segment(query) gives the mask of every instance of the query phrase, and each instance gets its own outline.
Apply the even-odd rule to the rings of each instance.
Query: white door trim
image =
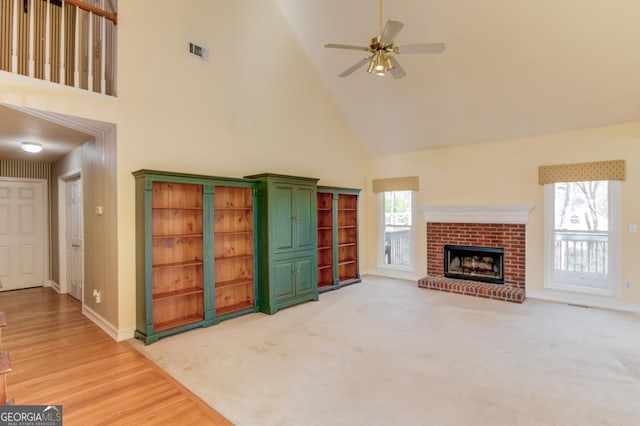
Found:
[[[13,177],[0,177],[0,181],[11,182],[25,182],[38,183],[42,185],[42,202],[45,209],[45,213],[43,216],[43,221],[42,228],[44,236],[43,241],[44,241],[43,248],[44,254],[42,280],[43,286],[48,286],[50,281],[50,275],[49,262],[51,237],[49,230],[50,213],[49,204],[48,187],[46,179],[15,178]]]
[[[67,294],[69,290],[68,287],[67,271],[66,234],[66,182],[81,177],[81,169],[74,169],[63,174],[58,177],[58,247],[59,287],[58,292],[62,294]],[[84,305],[84,301],[82,299],[82,305]],[[84,246],[83,244],[82,250],[84,250]],[[83,276],[84,274],[84,266],[83,268]]]

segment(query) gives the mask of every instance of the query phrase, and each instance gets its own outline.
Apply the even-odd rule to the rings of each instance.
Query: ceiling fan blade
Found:
[[[380,37],[380,44],[385,45],[392,44],[398,34],[401,30],[403,28],[404,24],[398,21],[388,20]]]
[[[390,56],[389,57],[393,66],[389,71],[394,78],[397,79],[404,77],[406,73],[399,63],[394,57]]]
[[[366,63],[370,62],[370,58],[364,58],[358,62],[354,65],[346,70],[340,74],[338,75],[341,77],[347,77],[358,69],[365,65]]]
[[[324,46],[326,48],[349,49],[348,50],[370,51],[368,47],[364,47],[352,45],[342,44],[329,43]]]
[[[403,54],[407,53],[409,54],[420,53],[424,53],[433,54],[442,53],[445,49],[445,45],[442,43],[424,43],[422,44],[415,44],[399,46],[396,48],[397,53]]]

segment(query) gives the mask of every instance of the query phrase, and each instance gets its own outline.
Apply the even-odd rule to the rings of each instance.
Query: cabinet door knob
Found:
[[[300,220],[301,217],[299,216],[295,216],[295,215],[290,218],[293,220]]]
[[[299,271],[294,269],[292,272],[293,275],[298,275]]]

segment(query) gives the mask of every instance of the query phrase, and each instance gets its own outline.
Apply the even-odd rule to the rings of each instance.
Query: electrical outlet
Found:
[[[100,304],[101,302],[101,293],[99,290],[95,289],[93,291],[93,295],[95,299],[96,304]]]

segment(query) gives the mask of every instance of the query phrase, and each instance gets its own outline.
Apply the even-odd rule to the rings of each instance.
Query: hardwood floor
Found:
[[[8,396],[14,398],[17,405],[63,405],[63,420],[65,425],[227,425],[231,423],[133,348],[127,343],[114,341],[81,313],[81,303],[66,295],[59,295],[49,287],[0,292],[0,309],[5,312],[8,325],[2,330],[3,346],[10,354],[13,371],[8,376]]]

